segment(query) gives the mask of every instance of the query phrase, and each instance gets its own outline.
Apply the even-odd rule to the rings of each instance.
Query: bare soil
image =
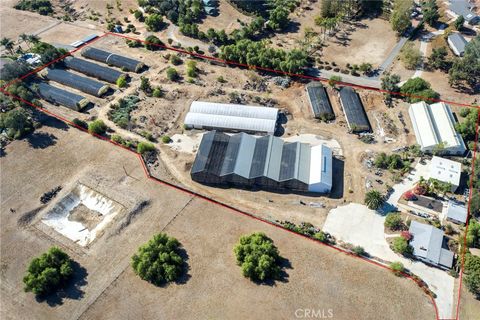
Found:
[[[68,220],[77,222],[81,223],[89,230],[93,230],[103,219],[101,214],[97,212],[91,210],[81,203],[77,206],[69,213]]]

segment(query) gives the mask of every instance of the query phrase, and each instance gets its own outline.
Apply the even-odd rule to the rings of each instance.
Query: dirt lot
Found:
[[[213,28],[216,30],[224,30],[227,34],[233,31],[233,30],[241,28],[241,23],[240,25],[239,20],[244,23],[248,23],[251,21],[251,17],[245,15],[240,12],[234,8],[231,4],[226,1],[219,1],[218,12],[219,12],[217,16],[207,16],[199,26],[200,30],[206,32],[209,28]]]
[[[339,318],[349,318],[354,314],[363,318],[378,317],[378,310],[383,310],[382,315],[386,320],[407,312],[401,305],[416,306],[408,309],[409,318],[433,319],[434,310],[429,300],[413,282],[399,278],[388,272],[286,232],[217,207],[146,179],[137,158],[130,153],[88,136],[54,120],[25,140],[15,142],[6,147],[6,155],[0,159],[2,168],[2,223],[1,264],[2,319],[31,319],[30,314],[35,314],[37,319],[118,318],[144,317],[177,318],[191,318],[192,314],[200,318],[222,317],[235,318],[255,314],[255,318],[288,316],[298,308],[331,308]],[[44,226],[39,220],[48,208],[40,206],[39,198],[42,193],[62,184],[66,193],[71,183],[87,178],[109,196],[124,203],[132,203],[146,198],[151,203],[134,218],[128,226],[117,233],[126,216],[116,218],[101,237],[85,250]],[[138,246],[162,229],[179,238],[188,252],[190,269],[185,284],[156,288],[134,277],[130,270],[129,259]],[[37,303],[32,295],[23,292],[21,282],[24,270],[29,260],[53,245],[61,246],[80,264],[82,276],[76,280],[76,286],[69,288],[65,297]],[[274,240],[291,265],[286,282],[271,286],[257,286],[243,278],[233,260],[232,246],[241,234],[258,230],[267,232]],[[189,307],[178,307],[186,298],[190,300]],[[392,298],[405,301],[401,304],[390,304]],[[260,305],[255,303],[260,296],[264,302]],[[27,304],[30,310],[29,315],[23,311]],[[235,283],[236,291],[230,291]],[[228,294],[230,299],[223,299]]]

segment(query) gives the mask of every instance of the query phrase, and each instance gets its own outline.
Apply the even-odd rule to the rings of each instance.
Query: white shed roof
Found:
[[[449,106],[442,102],[429,105],[422,101],[411,105],[409,109],[409,112],[417,140],[422,149],[432,147],[442,142],[446,144],[445,148],[456,148],[465,150],[465,146],[462,137],[455,131],[454,124],[454,119]]]
[[[454,186],[459,186],[460,182],[462,166],[461,163],[440,157],[434,156],[430,164],[430,177],[438,180],[443,182],[450,183]]]
[[[330,192],[332,185],[332,150],[324,145],[319,145],[311,147],[310,155],[310,164],[309,185],[309,189],[316,189],[315,185],[320,184]]]
[[[185,119],[185,125],[192,127],[207,127],[221,129],[227,129],[239,131],[262,132],[273,134],[275,130],[278,114],[278,109],[274,108],[249,106],[234,104],[215,103],[198,101],[194,101],[191,105],[190,110]]]

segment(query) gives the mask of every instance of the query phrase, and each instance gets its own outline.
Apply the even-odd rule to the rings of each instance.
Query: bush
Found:
[[[137,146],[137,152],[141,154],[144,154],[146,152],[153,151],[155,150],[155,146],[153,144],[145,142],[140,142]]]
[[[84,121],[77,118],[74,118],[72,121],[72,123],[79,127],[86,129],[88,129],[88,125],[87,122]]]
[[[422,61],[422,55],[420,51],[414,48],[412,43],[407,43],[401,51],[400,58],[404,65],[407,69],[414,70]]]
[[[468,252],[465,256],[464,271],[464,276],[463,278],[466,285],[469,290],[478,297],[480,297],[480,257],[472,255]]]
[[[404,265],[400,262],[392,262],[391,264],[390,262],[390,267],[393,272],[397,275],[401,275],[404,271]]]
[[[321,242],[327,242],[328,240],[327,236],[324,232],[320,231],[316,233],[313,236],[313,238]]]
[[[404,225],[402,217],[400,213],[388,213],[385,219],[384,225],[387,228],[394,231],[403,229],[404,227]]]
[[[58,248],[56,247],[52,247],[45,253],[31,261],[28,267],[27,272],[23,279],[25,286],[24,290],[27,292],[32,292],[39,296],[43,296],[52,293],[65,286],[67,282],[72,276],[74,272],[72,264],[73,262],[68,255]]]
[[[157,37],[153,35],[149,35],[145,40],[145,48],[148,50],[155,51],[163,49],[162,44],[163,46],[163,42]]]
[[[88,124],[88,129],[89,133],[93,134],[102,135],[106,133],[107,127],[103,121],[99,119],[97,119]]]
[[[20,108],[16,108],[5,113],[0,113],[0,131],[6,130],[7,136],[11,139],[21,139],[24,135],[33,131],[33,123],[28,113],[24,109]]]
[[[167,74],[167,78],[172,81],[175,81],[179,79],[179,75],[176,69],[171,67],[169,68],[168,68],[166,72]]]
[[[163,94],[162,89],[158,87],[154,89],[152,95],[154,96],[152,97],[159,98],[163,96]]]
[[[178,240],[163,233],[161,233],[156,235],[146,244],[140,247],[137,253],[132,258],[131,264],[135,273],[142,279],[151,283],[157,286],[176,280],[181,275],[183,266],[185,262],[180,253],[181,244]]]
[[[125,140],[119,135],[117,135],[115,134],[111,136],[111,141],[115,142],[119,144],[124,144]]]
[[[412,247],[409,244],[407,240],[403,237],[395,237],[392,244],[392,250],[397,253],[399,253],[403,255],[407,254],[411,254],[413,251]]]
[[[187,63],[187,68],[186,72],[188,77],[195,78],[197,76],[197,72],[198,70],[196,66],[196,62],[192,60],[189,60]]]
[[[161,139],[163,143],[167,144],[171,142],[172,141],[170,137],[167,135],[162,136],[162,139]]]
[[[355,255],[360,256],[365,255],[365,251],[363,247],[359,246],[356,246],[352,248],[352,251]]]
[[[433,99],[439,99],[439,94],[431,89],[431,84],[421,78],[415,77],[417,78],[412,78],[406,81],[401,87],[400,92],[405,95],[405,98],[408,102],[413,103],[423,100],[429,102]]]
[[[281,271],[280,262],[280,258],[278,250],[271,239],[264,234],[260,232],[242,236],[234,248],[237,264],[241,266],[243,275],[255,281],[264,281],[268,279],[279,279]]]
[[[117,79],[116,84],[119,88],[123,88],[127,86],[127,81],[125,76],[123,75],[121,76]]]
[[[226,83],[227,82],[224,78],[223,76],[219,76],[218,78],[217,76],[217,81],[220,83]]]
[[[171,63],[176,66],[181,64],[182,63],[182,59],[177,55],[176,54],[172,54],[170,57],[170,63]]]

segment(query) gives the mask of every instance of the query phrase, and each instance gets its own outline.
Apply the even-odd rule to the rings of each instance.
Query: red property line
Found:
[[[234,212],[248,217],[310,240],[351,256],[392,271],[389,267],[372,260],[362,257],[357,256],[348,251],[338,247],[327,244],[294,232],[270,221],[263,219],[252,214],[219,201],[210,198],[190,190],[151,176],[145,164],[141,155],[130,149],[103,136],[97,134],[91,133],[95,137],[135,154],[139,158],[145,174],[148,179],[210,202],[228,209]],[[41,70],[51,64],[62,59],[99,39],[108,35],[112,35],[146,43],[145,41],[127,37],[123,35],[109,33],[105,33],[96,39],[77,48],[71,51],[67,54],[45,65],[38,68],[26,75],[12,81],[0,89],[1,92],[38,110],[70,125],[84,132],[88,132],[88,130],[42,107],[37,106],[25,100],[6,91],[6,88],[13,83],[21,80]],[[171,50],[206,59],[239,66],[253,68],[286,75],[320,81],[329,81],[326,79],[313,77],[264,68],[258,67],[254,67],[235,62],[231,62],[212,57],[204,56],[179,49],[158,45],[158,46]],[[359,86],[347,83],[337,82],[344,85],[388,93],[402,95],[401,93],[390,92],[374,88]],[[428,295],[434,307],[437,320],[454,320],[452,319],[440,319],[438,313],[438,309],[435,301],[432,296]],[[470,105],[442,100],[435,100],[447,103],[462,106],[478,108]],[[403,272],[403,276],[412,280],[420,286],[422,282]],[[462,279],[464,263],[465,245],[462,254],[462,264],[460,276],[460,281]],[[473,173],[470,182],[470,200],[473,193]],[[457,314],[456,318],[458,320],[461,283],[460,283],[459,296],[457,306]],[[478,128],[480,120],[479,114],[475,143],[477,147],[478,139]],[[476,157],[476,147],[472,159],[472,172]],[[470,202],[468,208],[469,217],[471,216],[470,207]],[[467,242],[465,237],[464,242]]]
[[[162,44],[156,44],[143,40],[117,33],[107,32],[106,34],[154,46],[164,49],[186,54],[198,58],[222,63],[230,65],[242,67],[274,73],[304,79],[323,82],[329,82],[329,79],[321,77],[317,77],[294,73],[274,69],[253,65],[246,64],[230,60],[226,60],[206,55],[200,54],[169,46]],[[446,100],[427,97],[412,94],[390,91],[373,87],[355,84],[341,81],[332,81],[337,84],[354,88],[363,89],[389,94],[402,97],[416,98],[432,102],[442,102],[447,104],[480,109],[480,106],[477,106],[469,104]]]
[[[358,256],[351,252],[342,248],[325,243],[288,229],[282,226],[265,219],[261,218],[250,213],[214,199],[208,197],[199,193],[158,178],[151,175],[141,155],[135,151],[130,149],[103,136],[93,133],[89,133],[88,130],[83,127],[77,125],[71,121],[48,110],[42,107],[37,106],[24,99],[21,98],[1,89],[0,92],[1,92],[30,106],[38,110],[72,126],[95,137],[128,151],[135,155],[139,160],[144,171],[146,178],[158,183],[185,193],[191,196],[196,197],[229,210],[234,213],[239,214],[274,227],[319,244],[330,248],[354,258],[367,262],[371,264],[393,272],[393,271],[390,267],[369,259],[362,256]],[[415,278],[405,272],[401,272],[402,276],[413,281],[422,289],[422,281]],[[435,314],[437,320],[447,320],[445,319],[440,319],[438,313],[438,308],[434,298],[430,294],[426,294],[434,306]]]

